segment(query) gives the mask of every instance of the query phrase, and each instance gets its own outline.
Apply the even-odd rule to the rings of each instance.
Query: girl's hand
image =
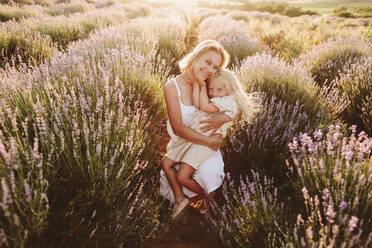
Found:
[[[211,134],[213,135],[209,136],[208,141],[209,139],[208,143],[210,144],[207,146],[213,150],[216,150],[217,151],[221,145],[223,141],[223,138],[221,134]]]
[[[216,113],[208,115],[212,118],[200,121],[201,125],[203,123],[207,123],[201,127],[200,130],[204,132],[206,132],[212,130],[212,134],[214,133],[225,123],[232,120],[230,117],[224,114],[220,113]]]

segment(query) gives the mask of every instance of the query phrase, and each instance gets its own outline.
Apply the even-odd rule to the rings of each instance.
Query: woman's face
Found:
[[[193,67],[194,73],[196,77],[200,80],[204,81],[209,78],[218,70],[220,65],[221,65],[222,60],[222,56],[218,53],[212,50],[205,53],[198,58],[195,63]]]

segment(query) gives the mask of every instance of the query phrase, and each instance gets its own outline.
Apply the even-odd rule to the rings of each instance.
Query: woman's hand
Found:
[[[209,145],[207,146],[213,150],[216,150],[217,151],[221,145],[223,141],[223,138],[221,134],[212,134],[212,135],[208,137],[208,143]]]
[[[210,116],[211,118],[204,120],[200,121],[201,125],[203,123],[207,123],[201,127],[200,130],[204,132],[206,132],[210,130],[214,130],[211,132],[214,133],[225,123],[232,120],[230,117],[224,114],[220,113],[216,113],[214,114],[210,114]]]
[[[197,84],[201,87],[206,87],[206,82],[197,78],[196,79]]]

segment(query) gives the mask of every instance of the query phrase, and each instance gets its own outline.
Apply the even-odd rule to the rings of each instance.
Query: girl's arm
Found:
[[[220,135],[206,136],[202,135],[194,130],[184,125],[183,125],[177,90],[175,85],[171,83],[167,83],[164,87],[164,95],[170,123],[174,134],[193,143],[202,145],[207,146],[214,150],[218,149],[222,143],[222,138]]]
[[[200,109],[200,102],[199,98],[200,92],[200,85],[196,83],[193,84],[193,89],[192,96],[194,108],[195,106],[198,109]]]
[[[208,113],[214,113],[219,111],[219,109],[211,102],[210,102],[207,94],[207,90],[206,85],[202,85],[200,91],[200,110],[201,110]]]

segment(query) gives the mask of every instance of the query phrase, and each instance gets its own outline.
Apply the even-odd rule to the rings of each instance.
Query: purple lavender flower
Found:
[[[339,207],[340,207],[341,210],[343,210],[347,208],[347,202],[343,201],[342,201]]]
[[[26,201],[28,202],[32,199],[31,195],[30,186],[29,187],[28,183],[25,182],[24,185],[25,193],[26,197]]]
[[[356,227],[359,220],[356,216],[352,216],[350,220],[349,221],[349,226],[348,224],[349,230],[349,232],[353,232]]]
[[[327,200],[329,196],[329,190],[328,189],[324,189],[323,192],[322,198],[323,200]]]

